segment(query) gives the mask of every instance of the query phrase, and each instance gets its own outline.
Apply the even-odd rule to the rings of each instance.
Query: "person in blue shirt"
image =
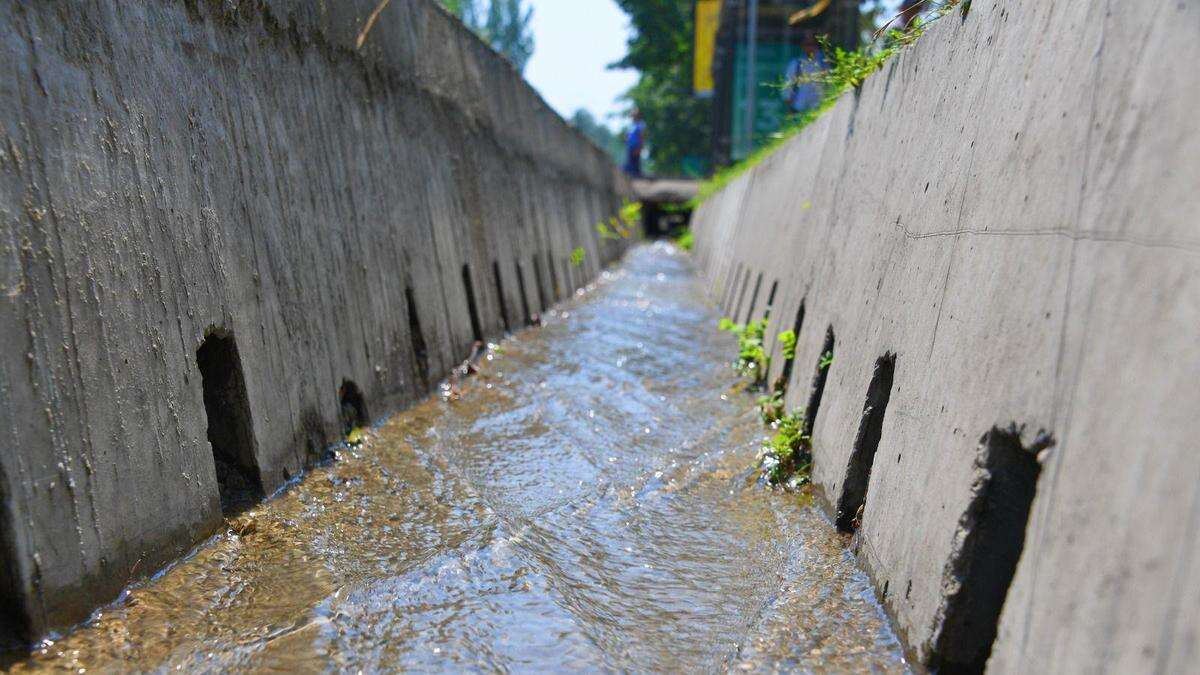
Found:
[[[820,106],[824,93],[822,85],[814,79],[828,67],[816,36],[809,33],[803,44],[804,55],[791,61],[788,66],[786,74],[786,85],[782,93],[792,113],[802,113]]]
[[[626,161],[623,168],[626,174],[634,178],[642,177],[641,161],[642,153],[645,145],[646,127],[639,109],[634,108],[631,113],[633,124],[626,141]]]

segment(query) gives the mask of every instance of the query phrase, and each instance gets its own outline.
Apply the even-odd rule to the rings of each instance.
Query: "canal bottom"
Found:
[[[907,664],[873,592],[831,524],[803,495],[768,490],[756,482],[755,457],[766,431],[729,363],[736,349],[731,336],[715,331],[718,316],[703,295],[688,258],[663,243],[636,249],[588,291],[547,316],[547,324],[507,339],[480,365],[480,374],[383,423],[365,442],[241,518],[237,530],[218,535],[63,638],[45,643],[15,669],[162,670],[506,670],[675,671],[781,670],[903,672]]]

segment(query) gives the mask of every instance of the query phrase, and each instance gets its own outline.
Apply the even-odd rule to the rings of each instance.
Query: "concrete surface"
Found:
[[[509,66],[429,0],[391,1],[365,32],[376,0],[313,3],[299,0],[86,1],[0,4],[0,336],[0,617],[29,638],[80,620],[127,584],[161,568],[222,524],[196,351],[207,333],[233,336],[242,363],[258,472],[268,494],[296,476],[339,436],[339,389],[348,379],[362,391],[369,418],[377,418],[425,394],[442,374],[469,354],[473,338],[461,268],[469,264],[482,333],[497,337],[505,323],[520,328],[529,314],[580,286],[620,252],[621,242],[600,242],[593,225],[617,213],[628,187],[603,154],[552,112]],[[422,340],[412,339],[408,288],[415,302]],[[567,263],[577,245],[588,253],[581,269]],[[417,365],[418,342],[425,344],[428,373]]]
[[[699,182],[694,180],[664,178],[666,179],[633,179],[631,183],[634,194],[638,201],[665,204],[683,204],[689,202],[697,196],[699,191]]]
[[[769,335],[790,327],[802,302],[806,311],[788,397],[789,407],[804,405],[829,326],[836,336],[835,356],[814,428],[815,484],[830,505],[839,499],[877,358],[895,352],[895,376],[855,545],[907,644],[921,662],[938,663],[934,649],[962,577],[957,559],[973,519],[973,493],[981,483],[980,442],[994,428],[1024,425],[1021,442],[1027,449],[1049,438],[1016,572],[1003,607],[989,666],[995,672],[1195,672],[1200,604],[1200,340],[1200,70],[1200,4],[1170,0],[1122,3],[974,0],[969,16],[950,15],[838,106],[759,166],[707,201],[694,218],[697,256],[727,312],[758,274],[779,283]],[[783,369],[776,344],[771,377]]]

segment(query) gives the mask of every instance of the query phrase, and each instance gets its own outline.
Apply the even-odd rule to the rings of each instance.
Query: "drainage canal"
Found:
[[[450,671],[742,671],[896,672],[904,669],[901,652],[867,580],[821,513],[790,494],[758,487],[753,467],[763,436],[752,394],[736,389],[737,377],[728,366],[728,336],[714,331],[717,314],[698,294],[690,263],[663,244],[640,248],[587,293],[573,297],[544,328],[516,333],[451,397],[430,399],[394,417],[280,494],[243,515],[254,527],[217,537],[33,659],[30,666],[96,670]],[[214,429],[214,453],[237,472],[248,468],[249,420],[233,339],[217,337],[198,353]],[[360,387],[346,380],[338,391],[343,425],[362,425],[368,416]]]

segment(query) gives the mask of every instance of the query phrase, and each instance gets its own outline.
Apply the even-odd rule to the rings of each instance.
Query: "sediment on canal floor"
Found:
[[[136,0],[59,6],[12,2],[0,7],[0,32],[9,44],[6,85],[0,86],[0,209],[4,214],[0,254],[0,495],[3,604],[26,639],[78,621],[129,583],[155,571],[221,525],[222,505],[273,492],[320,457],[345,429],[409,404],[469,354],[474,342],[497,338],[510,326],[509,309],[538,307],[575,289],[620,254],[627,242],[601,240],[593,226],[617,214],[628,186],[603,153],[549,109],[511,66],[430,0],[395,2],[366,22],[379,5],[375,0],[323,3],[251,0],[235,3]],[[552,264],[579,247],[586,253],[563,287]],[[508,284],[506,261],[534,260],[534,277]]]
[[[1195,519],[1200,463],[1194,440],[1200,432],[1200,345],[1193,339],[1200,317],[1200,242],[1196,236],[1200,175],[1200,75],[1188,65],[1200,57],[1200,5],[1159,0],[1096,11],[1094,2],[975,2],[968,14],[952,13],[808,128],[704,203],[694,216],[695,251],[714,298],[736,322],[761,318],[752,293],[758,278],[781,279],[767,336],[785,329],[803,306],[794,370],[787,372],[787,409],[810,407],[815,486],[832,514],[857,529],[854,544],[915,660],[925,664],[1009,672],[1189,670],[1200,598],[1181,589],[1200,588]],[[993,507],[978,500],[980,472],[1001,480],[994,467],[977,467],[979,437],[990,429],[1018,429],[1011,442],[1027,448],[1052,435],[1057,444],[1038,453],[1039,479],[1029,493],[1028,517],[996,529],[961,529],[964,516]],[[960,573],[964,546],[1014,560],[1010,581],[988,586],[1005,575]],[[878,421],[863,400],[884,354],[896,355],[886,414]],[[837,353],[825,375],[810,370],[834,345]],[[955,610],[978,592],[980,617]],[[776,340],[769,382],[785,368]]]

